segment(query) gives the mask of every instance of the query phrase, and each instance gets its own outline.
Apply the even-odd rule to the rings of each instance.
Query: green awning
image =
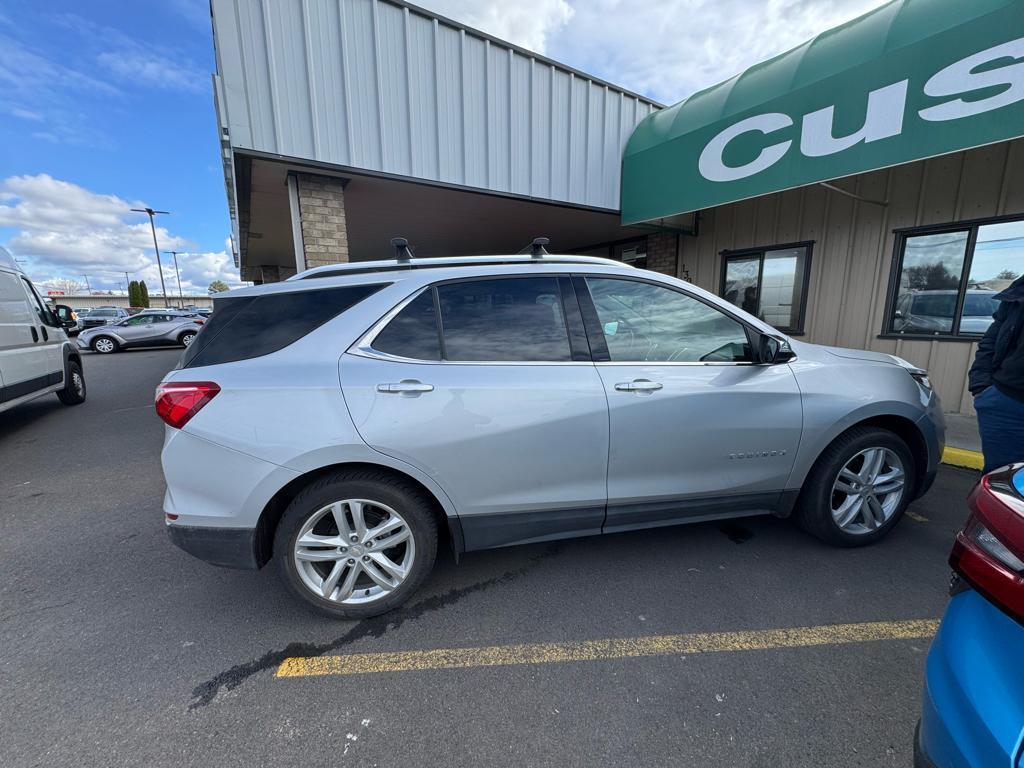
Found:
[[[650,221],[743,199],[1004,140],[1024,135],[1024,0],[896,0],[671,107],[654,113],[638,124],[627,145],[623,160],[621,205],[623,225]]]

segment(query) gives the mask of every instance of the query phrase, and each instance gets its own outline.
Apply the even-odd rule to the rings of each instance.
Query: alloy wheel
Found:
[[[181,342],[185,347],[189,347],[194,339],[196,334],[192,333],[182,335]]]
[[[379,502],[363,499],[347,499],[332,503],[317,510],[306,519],[294,541],[292,556],[302,583],[316,596],[343,605],[361,605],[374,602],[393,592],[404,582],[411,571],[416,556],[414,539],[407,521],[392,508]]]
[[[840,470],[834,482],[831,497],[831,512],[836,525],[846,533],[860,535],[873,532],[889,521],[898,510],[905,491],[906,473],[900,457],[891,449],[880,447],[871,447],[858,452]]]
[[[100,338],[94,342],[94,349],[99,352],[104,353],[109,353],[113,351],[114,347],[114,342],[106,338]]]
[[[84,396],[85,393],[84,380],[81,374],[77,372],[74,372],[71,377],[72,386],[76,394],[80,397]]]

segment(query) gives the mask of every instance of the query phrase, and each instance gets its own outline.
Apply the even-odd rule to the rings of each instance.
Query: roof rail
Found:
[[[416,258],[410,261],[393,259],[384,261],[352,262],[314,267],[286,279],[290,281],[394,271],[464,267],[487,267],[499,265],[556,264],[597,265],[625,267],[631,267],[627,264],[606,258],[574,255],[554,255],[545,253],[538,255],[524,254],[485,256],[467,256]]]

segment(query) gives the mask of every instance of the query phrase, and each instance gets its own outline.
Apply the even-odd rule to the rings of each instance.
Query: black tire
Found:
[[[69,360],[65,372],[65,387],[56,393],[61,403],[71,406],[84,403],[86,398],[86,387],[84,375],[78,362]]]
[[[120,346],[114,338],[102,335],[96,337],[91,341],[90,345],[93,351],[102,354],[111,354],[119,351]],[[104,350],[97,348],[97,345],[102,339],[110,342],[112,346],[108,349]]]
[[[287,507],[275,531],[273,551],[282,579],[292,592],[322,614],[333,618],[362,619],[383,614],[400,606],[419,588],[432,569],[436,555],[438,530],[431,500],[419,489],[409,482],[383,472],[368,470],[343,470],[311,483],[296,496]],[[296,539],[307,519],[328,504],[345,499],[364,499],[381,502],[396,511],[406,520],[415,544],[415,556],[410,570],[404,581],[393,591],[373,602],[365,605],[343,605],[315,594],[302,580],[292,554]]]
[[[196,332],[192,331],[188,331],[181,334],[179,338],[179,343],[183,346],[187,348],[196,337]],[[188,341],[185,339],[188,338]]]
[[[870,545],[884,538],[898,523],[911,500],[913,490],[916,486],[916,467],[912,453],[905,442],[896,434],[884,429],[872,427],[855,427],[842,434],[822,452],[807,477],[794,510],[794,519],[804,530],[825,542],[839,547],[856,547]],[[886,522],[873,531],[862,533],[852,533],[842,530],[832,515],[832,498],[833,488],[840,471],[856,454],[872,447],[891,449],[902,461],[905,477],[903,494],[896,509]]]

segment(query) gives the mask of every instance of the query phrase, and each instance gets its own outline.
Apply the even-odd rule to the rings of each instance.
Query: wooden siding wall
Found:
[[[965,379],[978,345],[961,341],[881,339],[894,244],[894,229],[1024,213],[1024,138],[834,181],[834,185],[867,199],[888,201],[887,207],[865,202],[813,185],[740,202],[701,212],[699,236],[680,238],[679,275],[687,271],[693,283],[718,293],[722,251],[814,240],[808,296],[804,340],[814,343],[868,349],[897,355],[928,370],[947,412],[975,413]]]

